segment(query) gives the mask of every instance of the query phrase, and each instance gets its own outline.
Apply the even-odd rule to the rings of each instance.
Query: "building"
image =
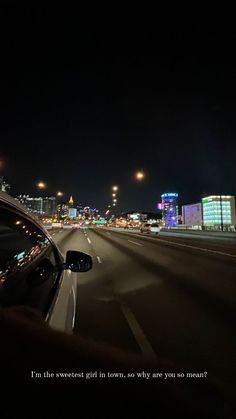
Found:
[[[202,205],[201,203],[198,203],[194,204],[190,204],[182,206],[182,224],[187,226],[191,226],[194,228],[201,228],[203,222],[202,209]]]
[[[51,197],[47,197],[43,198],[43,215],[50,216],[51,216],[55,215],[56,211],[56,198],[52,196]]]
[[[68,217],[71,219],[73,219],[77,217],[77,209],[74,205],[74,201],[72,195],[69,200],[68,207],[69,207],[68,212]]]
[[[65,202],[63,203],[61,203],[57,205],[57,214],[58,218],[64,219],[68,217],[69,211],[69,207],[67,203]]]
[[[77,217],[77,209],[75,208],[69,208],[69,212],[68,217],[71,219],[73,219]]]
[[[18,195],[17,200],[22,204],[32,213],[36,215],[40,215],[53,216],[56,212],[56,198],[54,197],[31,197],[28,195]]]
[[[0,176],[0,190],[4,192],[7,192],[8,193],[10,189],[10,185],[4,180],[3,176]]]
[[[236,225],[236,216],[235,197],[228,195],[211,195],[202,199],[203,223],[204,228],[210,228],[222,230],[228,230],[235,229]]]
[[[161,195],[162,203],[161,201],[162,217],[163,225],[167,227],[173,227],[177,225],[178,219],[178,204],[177,206],[178,193],[165,193]],[[158,208],[160,209],[159,205]]]

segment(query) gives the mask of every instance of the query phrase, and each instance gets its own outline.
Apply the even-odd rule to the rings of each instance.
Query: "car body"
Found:
[[[143,223],[140,229],[141,234],[142,233],[153,233],[158,234],[160,231],[160,227],[158,223]]]
[[[145,223],[141,225],[140,230],[141,233],[150,233],[151,231],[151,224],[149,223]]]
[[[160,232],[160,228],[159,224],[155,223],[153,224],[151,224],[150,228],[150,232],[153,233],[158,234]]]
[[[80,227],[80,223],[75,222],[71,224],[71,227],[74,229],[79,229]]]
[[[76,272],[84,272],[92,268],[92,260],[90,256],[78,251],[68,251],[65,260],[60,251],[53,241],[47,230],[17,201],[4,192],[0,192],[0,305],[4,307],[23,305],[34,308],[40,312],[48,324],[56,329],[72,333],[74,327],[76,308],[77,282]]]

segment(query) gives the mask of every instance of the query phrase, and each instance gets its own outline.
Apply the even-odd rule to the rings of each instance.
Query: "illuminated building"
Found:
[[[56,198],[52,196],[50,197],[31,197],[28,195],[18,195],[17,200],[22,204],[32,213],[36,215],[44,215],[51,216],[55,214],[56,210]]]
[[[223,195],[211,195],[202,199],[203,217],[203,223],[204,227],[212,227],[217,229],[226,230],[230,227],[236,226],[236,219],[235,200],[235,196]]]
[[[10,185],[6,182],[5,181],[3,177],[4,176],[0,176],[0,191],[9,192],[10,188]]]
[[[69,207],[66,202],[62,203],[61,203],[57,205],[57,214],[59,218],[63,218],[64,219],[68,217],[69,209]]]
[[[73,198],[71,195],[69,202],[69,206],[72,208],[74,203]]]
[[[164,226],[169,227],[171,227],[176,226],[178,217],[178,208],[177,204],[178,194],[176,193],[165,193],[161,195],[162,203],[161,204],[162,210],[162,217]]]
[[[71,219],[73,219],[77,217],[77,208],[74,207],[74,201],[72,196],[71,195],[69,202],[69,210],[68,217]]]
[[[198,227],[202,226],[202,205],[201,203],[197,203],[195,204],[190,204],[182,206],[182,222],[185,226],[186,225],[194,227]]]

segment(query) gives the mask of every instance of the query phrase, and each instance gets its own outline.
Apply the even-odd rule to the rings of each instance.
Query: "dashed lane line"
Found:
[[[135,242],[131,240],[128,240],[128,242],[132,243],[139,246],[143,247],[143,245],[139,243]]]
[[[157,356],[153,348],[135,317],[133,313],[129,307],[122,301],[118,299],[122,312],[124,316],[127,321],[130,328],[133,334],[135,339],[143,354],[145,356],[150,359],[157,360]]]

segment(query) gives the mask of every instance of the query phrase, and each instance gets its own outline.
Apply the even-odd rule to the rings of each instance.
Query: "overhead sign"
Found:
[[[107,224],[107,220],[96,220],[92,223],[97,224]]]

